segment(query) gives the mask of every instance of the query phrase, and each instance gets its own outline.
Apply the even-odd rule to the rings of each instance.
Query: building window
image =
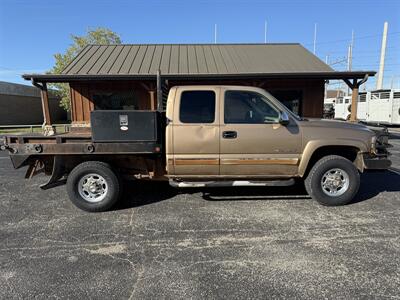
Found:
[[[297,115],[302,115],[301,108],[302,110],[302,91],[300,90],[272,90],[274,91],[269,91],[272,95],[282,103],[289,109]]]
[[[262,95],[257,93],[244,91],[228,91],[225,93],[224,112],[224,120],[225,124],[254,124],[275,123],[279,121],[279,112],[269,104],[267,99]]]
[[[212,91],[185,91],[181,93],[180,110],[180,121],[183,123],[213,123],[215,119],[215,93]]]
[[[133,92],[134,91],[100,91],[98,92],[93,92],[92,95],[96,110],[139,110],[138,102]]]

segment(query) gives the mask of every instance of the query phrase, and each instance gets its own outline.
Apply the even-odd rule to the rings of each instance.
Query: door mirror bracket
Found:
[[[279,119],[279,123],[286,126],[287,125],[289,124],[290,120],[288,115],[285,111],[281,111],[280,114]]]

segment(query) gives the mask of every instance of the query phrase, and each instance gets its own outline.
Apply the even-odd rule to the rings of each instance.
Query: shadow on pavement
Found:
[[[124,187],[124,195],[117,205],[114,210],[124,209],[148,205],[170,199],[179,194],[187,194],[202,193],[202,199],[209,201],[227,201],[250,200],[270,200],[293,199],[303,200],[309,198],[302,184],[297,182],[294,186],[286,187],[257,187],[253,188],[249,187],[209,188],[189,188],[179,189],[171,187],[167,182],[152,182],[126,181]]]
[[[202,190],[203,194],[203,199],[210,201],[223,201],[258,200],[302,200],[310,198],[305,190],[302,182],[297,182],[295,185],[286,187],[231,187],[217,188]]]
[[[125,181],[123,188],[123,194],[122,198],[112,210],[117,210],[137,207],[151,204],[159,202],[170,199],[177,195],[180,191],[171,187],[168,182],[136,181]]]
[[[137,207],[151,204],[167,200],[172,198],[179,194],[187,194],[202,193],[202,198],[207,201],[230,201],[253,200],[303,200],[311,198],[307,194],[303,186],[302,182],[298,182],[294,185],[289,187],[255,187],[257,188],[245,187],[213,188],[204,189],[194,188],[177,189],[169,186],[168,182],[134,181],[125,182],[124,189],[124,194],[121,200],[113,210],[117,210]],[[353,204],[368,200],[385,191],[392,192],[400,192],[400,174],[390,170],[379,172],[369,172],[361,175],[361,184],[360,189],[355,199],[351,204]]]
[[[368,200],[376,196],[382,192],[400,192],[400,173],[395,173],[397,172],[389,170],[385,171],[367,172],[361,175],[361,183],[359,191],[353,203],[357,203]]]

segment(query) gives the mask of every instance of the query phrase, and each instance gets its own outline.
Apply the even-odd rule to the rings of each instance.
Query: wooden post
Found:
[[[45,83],[41,84],[43,85],[41,89],[41,96],[42,106],[44,121],[44,125],[47,126],[47,125],[50,126],[51,125],[51,121],[48,96],[47,84]]]
[[[156,110],[156,104],[155,95],[155,91],[153,90],[151,90],[149,91],[150,95],[150,100],[151,110],[154,110],[152,111]]]
[[[157,78],[156,82],[157,90],[157,109],[159,112],[163,111],[162,94],[162,88],[161,75],[161,71],[159,70],[157,70]]]
[[[352,91],[352,97],[351,108],[351,112],[350,121],[354,122],[357,121],[357,112],[358,100],[359,86],[356,82],[353,86]]]

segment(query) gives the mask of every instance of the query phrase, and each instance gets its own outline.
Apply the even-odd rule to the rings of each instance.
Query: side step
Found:
[[[258,181],[246,181],[242,180],[228,181],[195,181],[191,182],[187,181],[182,181],[170,180],[169,183],[172,187],[179,188],[193,188],[216,187],[262,187],[271,186],[269,187],[278,186],[290,186],[295,184],[295,180],[292,178],[287,180],[280,180]]]

